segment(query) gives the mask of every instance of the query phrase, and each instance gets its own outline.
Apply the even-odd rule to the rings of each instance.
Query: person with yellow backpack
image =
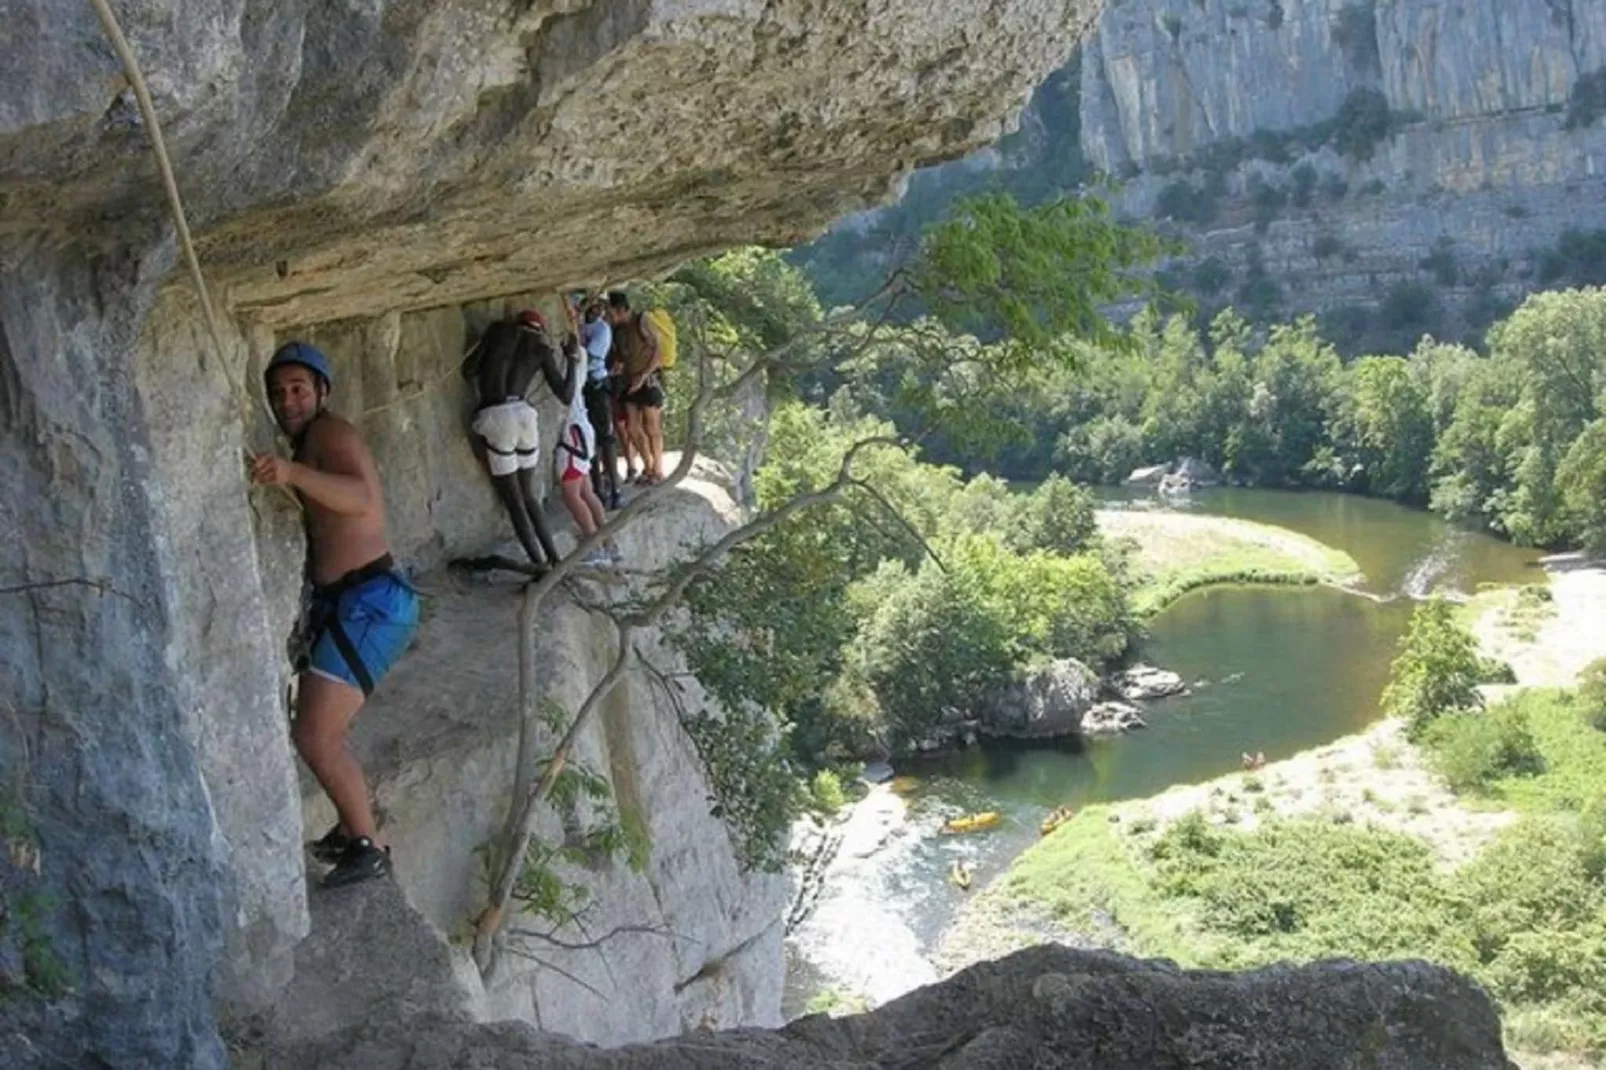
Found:
[[[623,362],[623,401],[627,409],[629,424],[628,433],[643,452],[643,471],[637,482],[644,484],[655,483],[663,479],[663,448],[662,413],[665,397],[661,372],[674,366],[677,354],[675,325],[667,309],[657,308],[639,312],[632,309],[627,295],[619,290],[608,294],[609,315]]]

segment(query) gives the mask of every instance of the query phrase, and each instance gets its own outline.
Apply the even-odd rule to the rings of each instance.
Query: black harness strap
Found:
[[[339,599],[346,592],[376,577],[393,574],[395,567],[394,559],[388,553],[367,564],[345,574],[331,584],[313,588],[314,603],[322,607],[321,618],[316,626],[327,632],[341,656],[351,670],[365,696],[371,695],[375,682],[350,636],[344,628],[339,615]]]
[[[357,681],[365,697],[370,696],[374,690],[375,682],[336,613],[331,615],[327,625],[328,632],[342,658],[346,661]]]

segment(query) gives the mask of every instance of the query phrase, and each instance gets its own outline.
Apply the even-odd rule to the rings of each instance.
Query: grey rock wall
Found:
[[[212,1025],[210,976],[222,950],[228,877],[215,838],[195,715],[202,690],[198,675],[175,657],[191,624],[175,591],[167,553],[182,536],[148,490],[159,474],[152,433],[129,361],[105,357],[128,354],[170,261],[114,248],[57,250],[0,243],[0,404],[0,562],[0,781],[6,785],[7,837],[19,818],[39,849],[32,865],[10,850],[0,853],[0,889],[7,905],[41,894],[40,949],[62,971],[67,991],[51,1001],[12,987],[28,979],[18,953],[16,917],[0,936],[0,1045],[8,1065],[221,1066],[223,1054]]]
[[[286,977],[308,922],[301,896],[300,817],[284,727],[282,650],[301,562],[295,515],[275,494],[245,488],[239,450],[272,442],[264,417],[237,404],[220,358],[250,383],[277,338],[293,330],[331,349],[342,381],[336,407],[356,412],[380,459],[396,548],[416,566],[482,547],[501,524],[461,431],[466,395],[451,376],[483,297],[625,278],[730,244],[795,238],[879,197],[915,163],[960,154],[994,137],[1091,16],[1091,0],[1040,0],[1002,5],[732,0],[506,1],[124,0],[113,4],[148,77],[229,339],[214,353],[175,279],[169,228],[144,130],[89,4],[0,0],[0,538],[0,681],[10,704],[0,719],[0,775],[24,787],[12,809],[28,822],[27,851],[6,846],[6,895],[44,893],[56,904],[39,923],[72,988],[63,998],[0,1004],[0,1042],[25,1065],[213,1066],[222,1058],[212,1018],[250,1016]],[[708,958],[772,955],[751,927],[712,939]],[[759,1013],[769,996],[733,985],[721,1021]],[[668,894],[696,899],[707,860],[693,853]],[[0,972],[10,983],[24,967],[18,946],[0,942]]]

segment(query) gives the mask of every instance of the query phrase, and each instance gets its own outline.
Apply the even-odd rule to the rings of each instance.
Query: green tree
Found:
[[[1343,414],[1337,436],[1360,465],[1364,487],[1372,493],[1413,502],[1426,498],[1429,465],[1433,443],[1433,423],[1426,396],[1405,359],[1396,357],[1366,357],[1346,369]]]
[[[1567,512],[1567,526],[1570,532],[1590,554],[1606,555],[1606,419],[1597,419],[1590,422],[1572,443],[1557,472],[1556,483]]]
[[[1398,654],[1391,666],[1390,680],[1381,702],[1389,716],[1404,718],[1411,736],[1419,737],[1435,719],[1447,713],[1475,708],[1479,701],[1477,688],[1483,673],[1474,638],[1455,623],[1453,605],[1436,597],[1417,606]]]
[[[1052,658],[1075,657],[1095,667],[1124,653],[1136,626],[1122,588],[1099,557],[1087,554],[1070,557],[1044,552],[1013,553],[994,535],[958,537],[946,550],[943,564],[928,560],[911,573],[900,564],[885,566],[857,597],[871,611],[850,652],[854,671],[864,680],[896,744],[911,744],[925,738],[936,725],[978,715],[1000,690],[1032,665]]]
[[[1090,548],[1097,536],[1096,504],[1091,494],[1062,476],[1054,473],[1028,496],[1018,497],[1003,529],[1004,544],[1017,552],[1025,553],[1035,550],[1045,550],[1068,556]]]

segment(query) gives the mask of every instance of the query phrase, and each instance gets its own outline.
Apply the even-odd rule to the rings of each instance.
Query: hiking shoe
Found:
[[[621,497],[620,492],[617,488],[613,488],[610,493],[608,504],[609,510],[617,511],[621,506]]]
[[[321,881],[323,887],[330,888],[348,885],[390,873],[392,867],[389,850],[378,848],[368,837],[357,837],[351,841],[335,866]]]
[[[334,864],[338,862],[351,845],[352,839],[340,830],[338,823],[319,839],[307,844],[308,850],[317,861],[327,864]]]

